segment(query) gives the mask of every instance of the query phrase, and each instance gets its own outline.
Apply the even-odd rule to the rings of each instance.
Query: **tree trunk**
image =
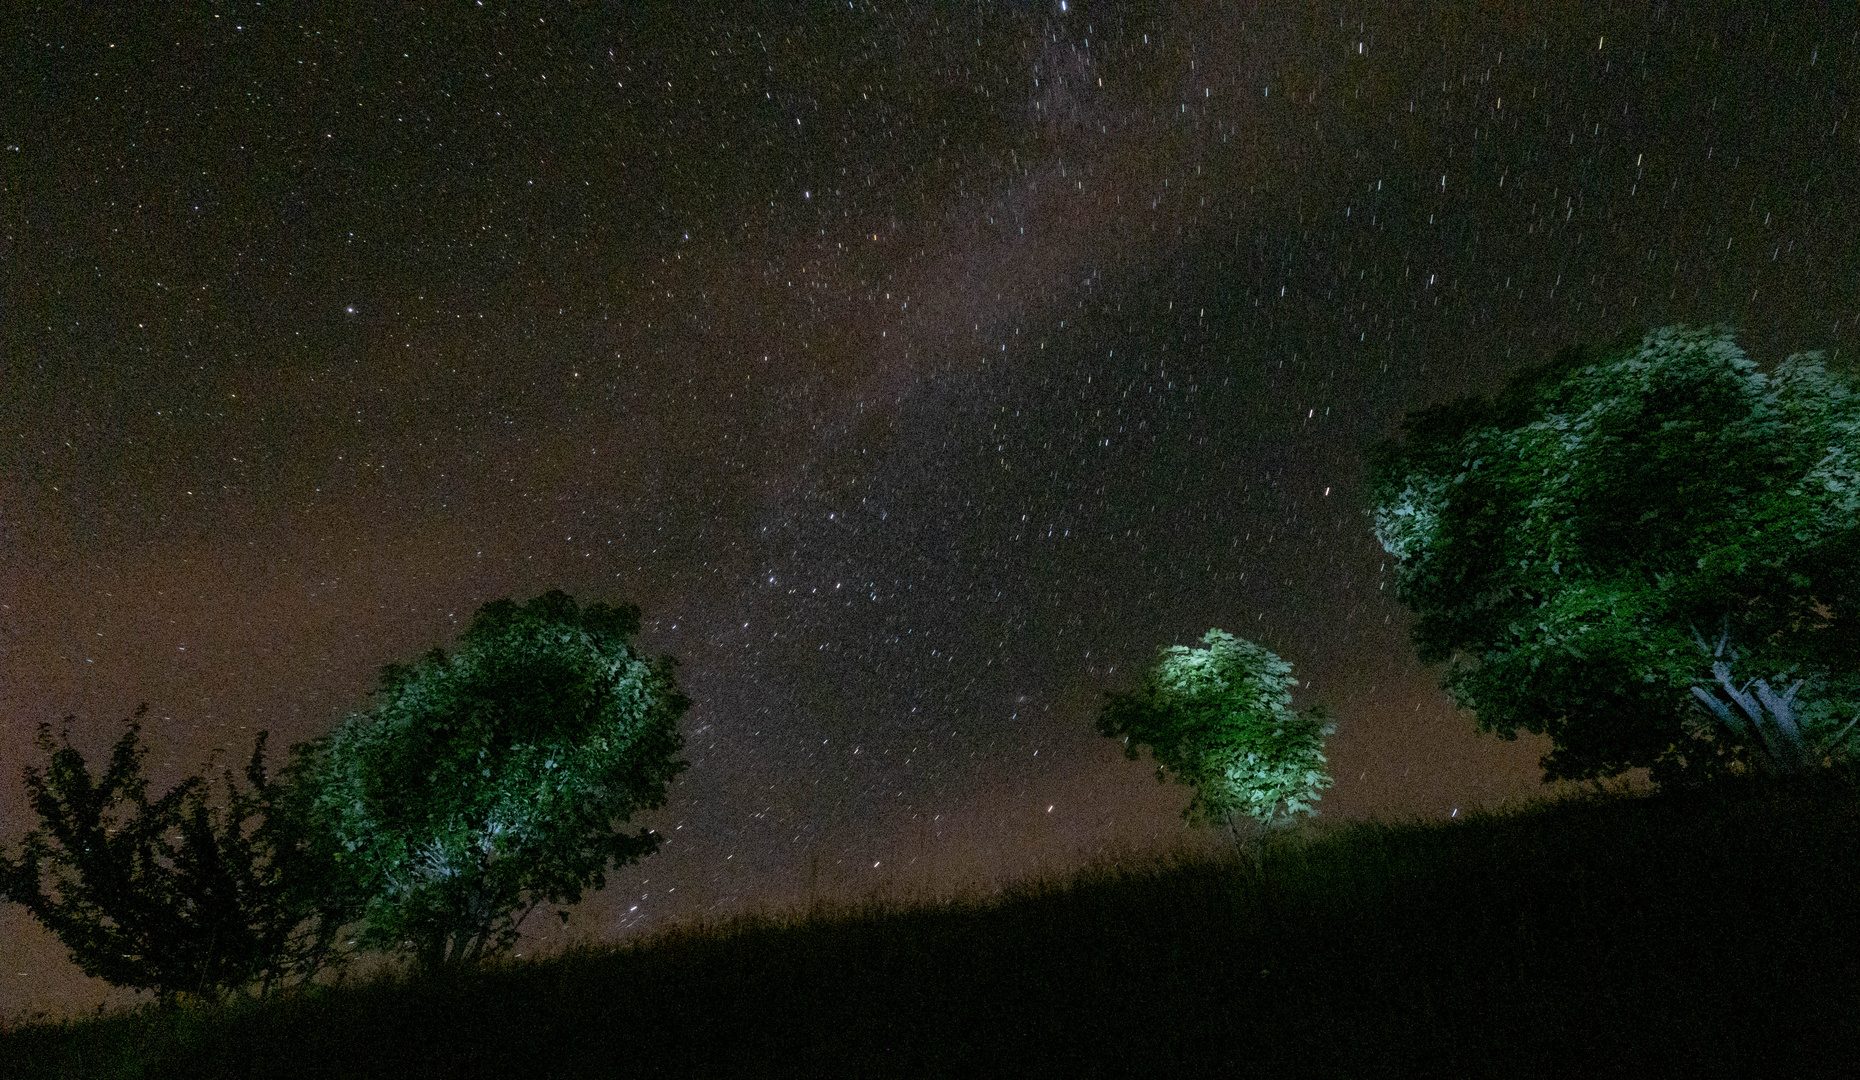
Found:
[[[1690,689],[1697,701],[1738,737],[1746,737],[1746,725],[1755,732],[1760,759],[1766,770],[1782,776],[1802,772],[1814,763],[1802,736],[1794,711],[1795,697],[1803,682],[1800,678],[1779,695],[1765,679],[1752,679],[1739,688],[1733,679],[1729,662],[1725,657],[1730,632],[1727,624],[1715,648],[1708,647],[1694,627],[1694,639],[1713,661],[1710,669],[1717,685],[1711,689],[1695,684]]]
[[[1794,713],[1795,695],[1804,682],[1799,679],[1780,695],[1765,680],[1755,679],[1738,688],[1732,678],[1729,664],[1718,659],[1711,666],[1718,690],[1730,699],[1729,704],[1710,689],[1696,685],[1690,688],[1696,699],[1737,735],[1745,734],[1746,724],[1755,731],[1765,766],[1774,773],[1785,775],[1801,772],[1812,764]]]

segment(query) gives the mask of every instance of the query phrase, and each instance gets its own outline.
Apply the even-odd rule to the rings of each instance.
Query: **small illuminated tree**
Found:
[[[1332,786],[1323,752],[1324,738],[1335,730],[1326,712],[1316,705],[1299,714],[1291,711],[1292,665],[1261,646],[1213,628],[1202,639],[1202,647],[1168,646],[1133,694],[1108,694],[1096,725],[1100,734],[1125,740],[1126,757],[1136,760],[1141,746],[1149,746],[1160,781],[1170,775],[1195,792],[1183,816],[1192,823],[1225,823],[1237,844],[1241,839],[1235,823],[1240,815],[1255,819],[1260,834],[1301,814],[1312,817],[1322,789]]]
[[[512,944],[525,917],[541,903],[574,905],[586,888],[603,888],[607,865],[624,866],[656,850],[660,838],[648,828],[631,833],[618,827],[639,811],[664,805],[668,783],[683,767],[677,721],[690,702],[675,686],[672,658],[642,659],[628,644],[640,626],[637,607],[597,604],[579,610],[571,598],[556,590],[520,606],[503,599],[479,608],[453,656],[437,648],[416,664],[383,668],[374,706],[323,739],[299,748],[318,812],[368,893],[363,944],[411,954],[423,968],[470,963]]]

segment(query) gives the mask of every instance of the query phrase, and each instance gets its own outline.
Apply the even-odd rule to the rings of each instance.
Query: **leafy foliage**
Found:
[[[1371,472],[1377,538],[1397,561],[1396,596],[1419,615],[1412,637],[1424,661],[1450,661],[1444,683],[1460,705],[1475,710],[1481,727],[1511,738],[1520,730],[1550,734],[1555,749],[1543,760],[1546,778],[1596,778],[1646,765],[1660,782],[1706,777],[1759,764],[1782,771],[1852,753],[1856,731],[1846,724],[1860,706],[1860,393],[1812,354],[1794,355],[1765,375],[1721,329],[1667,328],[1595,360],[1575,350],[1513,379],[1495,403],[1470,398],[1408,417],[1404,442],[1378,448]]]
[[[1096,726],[1101,734],[1125,739],[1126,756],[1135,761],[1142,746],[1149,746],[1161,780],[1169,773],[1195,791],[1183,817],[1192,822],[1226,822],[1231,830],[1236,814],[1254,818],[1262,831],[1299,814],[1313,815],[1322,789],[1331,786],[1322,751],[1324,737],[1335,729],[1317,706],[1296,715],[1291,710],[1292,665],[1260,646],[1215,628],[1202,637],[1202,647],[1169,646],[1132,695],[1108,694]]]
[[[315,806],[369,892],[363,943],[412,953],[425,967],[471,962],[513,943],[523,920],[539,903],[576,904],[585,888],[601,889],[607,864],[624,865],[657,850],[658,837],[647,829],[632,834],[616,828],[636,812],[663,805],[667,784],[682,768],[677,720],[690,703],[676,688],[671,657],[645,662],[627,644],[640,625],[637,607],[595,604],[583,610],[558,590],[520,606],[506,599],[487,604],[476,613],[453,656],[437,648],[416,664],[384,667],[373,707],[302,750]]]
[[[357,908],[328,872],[334,866],[290,806],[287,789],[269,779],[264,766],[265,733],[259,733],[241,785],[229,769],[225,771],[226,805],[218,808],[208,800],[212,785],[196,775],[150,802],[142,769],[147,750],[138,742],[143,705],[130,718],[102,776],[94,778],[67,734],[55,741],[50,724],[40,723],[36,742],[49,756],[47,767],[24,769],[26,792],[42,824],[24,837],[18,860],[0,856],[0,892],[26,908],[65,943],[84,972],[122,987],[151,990],[164,1000],[185,994],[213,1000],[254,985],[262,992],[291,980],[306,981],[335,959],[334,938]]]

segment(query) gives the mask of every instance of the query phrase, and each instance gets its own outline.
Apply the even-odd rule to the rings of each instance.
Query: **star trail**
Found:
[[[1540,743],[1480,737],[1414,656],[1362,503],[1363,453],[1412,410],[1478,391],[1576,341],[1602,345],[1668,323],[1729,323],[1760,363],[1815,348],[1849,371],[1860,322],[1855,18],[1825,6],[1083,3],[839,4],[696,14],[684,5],[336,9],[226,3],[135,17],[61,8],[14,13],[0,126],[0,837],[30,827],[19,779],[37,722],[71,715],[77,745],[100,754],[140,701],[157,785],[246,754],[261,727],[276,747],[320,734],[366,703],[378,667],[451,642],[480,603],[549,591],[642,606],[642,647],[679,658],[688,770],[649,820],[669,842],[521,949],[644,934],[686,920],[871,896],[943,895],[1215,837],[1178,820],[1188,795],[1092,732],[1096,709],[1166,647],[1221,626],[1292,661],[1300,700],[1338,714],[1322,816],[1443,817],[1539,792]],[[66,1012],[129,998],[85,977],[18,907],[0,914],[0,1012]]]

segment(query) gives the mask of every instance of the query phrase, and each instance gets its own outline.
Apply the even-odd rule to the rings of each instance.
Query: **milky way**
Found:
[[[1760,362],[1815,348],[1850,366],[1856,327],[1856,28],[1850,16],[1739,3],[1707,15],[1655,6],[1289,5],[824,5],[808,16],[682,18],[682,6],[541,17],[496,9],[321,23],[272,7],[226,5],[140,25],[67,13],[27,17],[5,47],[0,422],[0,836],[31,824],[17,778],[37,722],[74,714],[74,741],[99,752],[143,700],[158,784],[244,753],[260,727],[279,745],[319,734],[365,703],[378,666],[448,643],[481,602],[549,590],[643,606],[642,646],[680,658],[689,769],[651,824],[670,841],[525,949],[638,934],[685,919],[868,895],[940,895],[1075,867],[1103,854],[1208,842],[1177,820],[1188,796],[1092,733],[1098,703],[1168,646],[1223,626],[1294,662],[1299,699],[1337,712],[1325,816],[1448,814],[1536,792],[1539,743],[1481,738],[1414,658],[1362,505],[1362,453],[1412,409],[1499,386],[1507,372],[1577,341],[1603,344],[1668,322],[1731,323]],[[112,997],[15,907],[0,918],[0,1011],[77,1009]]]

